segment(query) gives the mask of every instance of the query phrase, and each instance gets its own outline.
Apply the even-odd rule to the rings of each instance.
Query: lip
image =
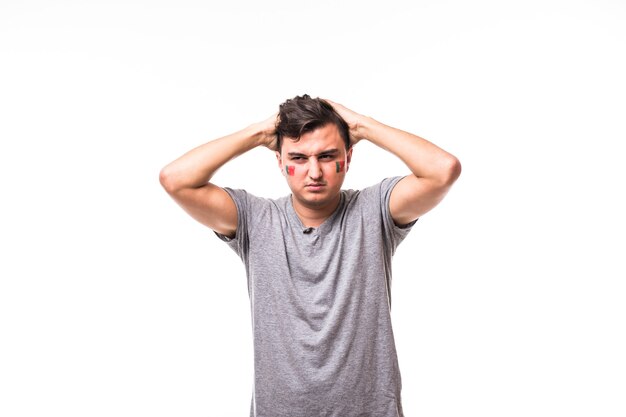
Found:
[[[312,190],[319,190],[326,186],[325,184],[317,183],[313,184],[309,184],[305,186],[307,189]]]

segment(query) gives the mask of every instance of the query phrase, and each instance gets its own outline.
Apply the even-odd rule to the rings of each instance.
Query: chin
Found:
[[[338,193],[331,194],[331,193],[326,192],[324,193],[319,193],[311,195],[311,193],[307,193],[310,195],[306,195],[300,194],[299,197],[300,201],[304,202],[311,206],[316,206],[323,207],[328,204],[332,203],[337,197]]]

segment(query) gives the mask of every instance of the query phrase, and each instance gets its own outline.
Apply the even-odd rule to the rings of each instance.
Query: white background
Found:
[[[626,416],[626,293],[623,142],[626,138],[626,4],[622,1],[440,1],[388,2],[275,1],[264,2],[156,1],[1,1],[0,6],[0,175],[2,199],[0,222],[0,416],[248,416],[252,378],[252,344],[245,272],[237,256],[208,230],[186,215],[159,186],[159,169],[193,147],[269,117],[285,99],[302,93],[329,98],[385,123],[424,136],[457,156],[463,164],[463,174],[442,205],[422,218],[396,253],[391,310],[403,382],[405,416]],[[272,197],[289,192],[269,150],[256,149],[220,169],[214,182]],[[345,187],[358,188],[407,171],[398,159],[367,143],[358,144]]]

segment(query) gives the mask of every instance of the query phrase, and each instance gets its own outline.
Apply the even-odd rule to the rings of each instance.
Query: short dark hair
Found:
[[[279,112],[276,126],[277,146],[278,151],[282,149],[283,138],[287,137],[293,138],[297,141],[304,134],[327,125],[328,124],[334,124],[338,129],[340,135],[344,141],[347,150],[350,148],[350,143],[349,128],[346,122],[335,110],[329,102],[319,98],[311,98],[309,95],[305,94],[287,100],[279,106]]]

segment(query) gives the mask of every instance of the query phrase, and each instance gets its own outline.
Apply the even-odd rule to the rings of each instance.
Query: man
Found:
[[[455,157],[426,140],[356,113],[339,104],[305,95],[281,103],[278,114],[235,133],[197,147],[165,167],[160,174],[161,184],[177,203],[197,220],[212,229],[242,258],[246,268],[251,306],[254,347],[254,382],[250,415],[257,417],[403,417],[401,401],[401,380],[390,317],[391,258],[398,244],[402,241],[418,218],[438,204],[461,173],[460,163]],[[291,195],[275,200],[253,196],[245,191],[222,188],[209,182],[216,170],[230,160],[258,145],[275,151],[279,167],[291,190]],[[411,171],[410,175],[388,179],[360,191],[340,189],[351,162],[354,145],[361,140],[367,140],[398,156]]]

